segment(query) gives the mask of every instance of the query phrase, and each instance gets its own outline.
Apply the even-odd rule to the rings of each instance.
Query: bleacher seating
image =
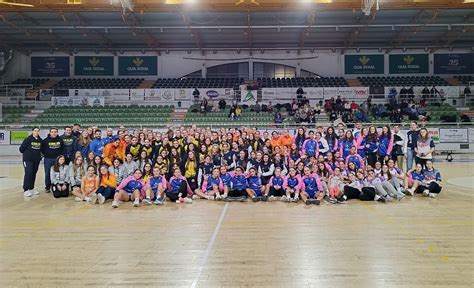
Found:
[[[159,79],[154,83],[153,88],[207,88],[237,88],[240,84],[244,82],[244,78],[182,78],[178,79],[172,78],[162,78],[164,79]]]
[[[448,82],[439,76],[386,76],[368,77],[362,76],[364,77],[358,77],[358,80],[361,82],[363,86],[375,87],[398,86],[407,86],[405,87],[414,86],[426,86],[430,87],[434,85],[437,86],[451,86]]]
[[[34,89],[38,87],[44,83],[45,83],[50,79],[40,78],[30,78],[26,79],[22,78],[23,79],[18,79],[10,83],[12,85],[32,85]]]
[[[468,85],[470,83],[474,83],[474,76],[472,75],[463,75],[459,76],[454,76],[454,78],[461,82],[465,85]]]
[[[55,125],[57,126],[70,125],[77,122],[86,125],[126,125],[130,126],[143,125],[153,125],[153,127],[164,127],[169,120],[174,109],[171,105],[159,106],[155,105],[151,106],[129,106],[124,105],[120,106],[90,107],[52,107],[44,111],[39,117],[35,119],[34,123],[38,125],[43,125],[50,126]]]
[[[312,78],[258,78],[257,81],[260,87],[265,88],[290,87],[295,87],[293,88],[302,87],[348,87],[346,80],[342,77],[334,77]]]
[[[56,84],[52,89],[134,89],[138,87],[145,79],[139,78],[65,78]]]
[[[7,106],[3,106],[2,109],[3,124],[7,124],[16,123],[27,113],[31,111],[34,107],[35,106],[25,106],[19,107]]]

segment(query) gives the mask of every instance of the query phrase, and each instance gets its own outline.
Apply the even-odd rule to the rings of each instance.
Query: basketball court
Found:
[[[190,205],[169,203],[162,207],[152,206],[133,208],[131,203],[125,203],[118,209],[112,209],[109,201],[101,206],[75,202],[70,199],[54,199],[52,195],[43,193],[31,199],[24,199],[21,194],[22,168],[20,164],[1,164],[0,178],[1,258],[0,286],[5,287],[149,286],[154,287],[409,287],[473,287],[473,214],[474,208],[473,187],[474,165],[468,156],[464,162],[436,163],[444,179],[445,187],[438,198],[408,197],[399,202],[389,203],[350,201],[345,205],[335,205],[324,203],[320,206],[309,206],[276,202],[268,203],[230,203],[199,200]],[[36,186],[42,187],[39,179]]]

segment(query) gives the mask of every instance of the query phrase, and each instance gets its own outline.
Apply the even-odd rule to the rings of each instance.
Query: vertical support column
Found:
[[[299,77],[300,77],[301,73],[301,69],[300,62],[297,62],[296,69],[296,75],[294,76]]]
[[[205,62],[204,64],[203,62],[201,71],[202,73],[202,78],[206,78],[207,74],[207,68]]]
[[[249,61],[249,76],[248,74],[249,80],[253,80],[254,78],[253,64],[253,60],[251,58]]]

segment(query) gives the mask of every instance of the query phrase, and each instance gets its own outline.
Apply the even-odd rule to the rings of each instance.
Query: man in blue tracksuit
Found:
[[[54,164],[58,156],[63,155],[64,144],[62,140],[58,135],[58,128],[50,128],[50,132],[46,138],[42,140],[41,151],[44,157],[45,182],[45,192],[48,193],[50,192],[51,184],[50,174],[51,168]]]
[[[95,156],[101,156],[101,158],[103,154],[103,150],[105,146],[105,142],[104,141],[101,137],[101,130],[96,130],[94,134],[95,139],[91,142],[90,147],[90,151],[92,151],[93,152]]]

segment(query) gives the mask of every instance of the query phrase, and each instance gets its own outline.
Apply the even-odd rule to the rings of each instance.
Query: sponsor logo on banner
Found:
[[[272,88],[262,88],[262,100],[271,100],[269,101],[276,100],[277,98],[277,94],[276,96],[277,90],[278,89]]]
[[[99,90],[99,96],[105,97],[109,97],[113,95],[113,91],[109,89],[101,89],[103,90]]]
[[[130,90],[128,89],[114,89],[113,92],[113,98],[119,100],[129,100],[130,96]]]
[[[429,73],[429,61],[428,54],[390,54],[389,57],[389,66],[390,74],[400,74],[421,73]]]
[[[345,55],[345,74],[384,74],[384,55]]]
[[[87,100],[88,106],[93,106],[91,107],[100,106],[105,106],[105,99],[104,97],[96,96],[94,97],[88,97]]]
[[[324,88],[323,89],[324,93],[324,97],[325,99],[329,99],[334,97],[335,99],[338,95],[338,88],[332,87],[326,87]]]
[[[91,57],[85,56],[77,56],[73,59],[75,59],[75,75],[82,75],[109,76],[113,76],[114,72],[114,56],[95,56]]]
[[[70,72],[69,68],[70,64],[70,57],[31,57],[31,77],[70,77]]]
[[[435,144],[436,144],[440,143],[440,139],[439,128],[427,128],[429,137],[431,137],[431,138]]]
[[[5,130],[0,130],[0,145],[10,145],[10,132]]]
[[[119,75],[124,76],[136,76],[157,75],[157,56],[119,56]]]
[[[10,144],[13,145],[18,145],[22,143],[24,139],[28,137],[30,133],[29,131],[17,131],[13,130],[11,131],[10,132]]]
[[[468,143],[469,139],[468,135],[469,133],[467,128],[456,129],[448,128],[440,128],[439,131],[439,142],[444,143]]]
[[[171,92],[174,98],[174,100],[190,100],[193,96],[192,94],[194,90],[192,89],[177,89],[175,90],[170,90],[173,92]]]
[[[253,90],[247,90],[245,94],[246,95],[242,95],[242,103],[248,105],[255,105],[257,100],[257,91]]]
[[[158,102],[162,101],[161,94],[159,89],[145,89],[145,100],[149,101],[153,101]]]
[[[161,89],[161,98],[164,100],[170,101],[174,99],[174,94],[175,94],[173,89]],[[181,92],[181,90],[185,91],[184,89],[180,89],[179,95]]]
[[[305,88],[306,96],[309,100],[318,99],[324,99],[324,92],[323,88],[319,88],[307,87],[309,88]]]
[[[218,91],[214,90],[208,90],[206,93],[207,96],[211,98],[218,98],[220,95]]]
[[[351,87],[339,87],[338,90],[338,96],[342,96],[340,97],[344,99],[347,98],[352,98],[354,93],[353,88]]]
[[[353,87],[353,96],[357,98],[367,98],[369,95],[369,87]]]
[[[474,53],[464,53],[460,54],[454,53],[448,54],[434,54],[434,74],[470,74],[474,73]]]

